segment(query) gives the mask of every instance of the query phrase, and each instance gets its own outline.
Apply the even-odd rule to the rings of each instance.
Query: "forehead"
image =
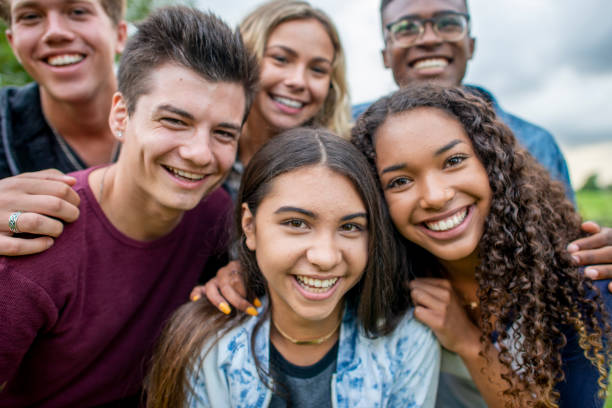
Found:
[[[388,117],[376,133],[375,138],[375,145],[378,162],[387,161],[388,156],[398,154],[402,155],[409,154],[417,156],[425,150],[437,149],[448,141],[458,139],[471,145],[470,140],[463,126],[455,117],[440,109],[428,107],[422,107]]]
[[[382,12],[382,20],[384,25],[394,21],[403,16],[409,15],[413,15],[425,18],[430,17],[435,14],[444,11],[452,11],[466,13],[467,11],[465,3],[465,0],[392,0]]]
[[[291,205],[304,208],[322,215],[340,214],[344,215],[348,212],[365,211],[365,207],[355,186],[347,177],[322,165],[314,165],[296,169],[276,177],[272,182],[268,193],[262,201],[262,206],[266,201],[273,205]]]
[[[332,59],[334,54],[334,47],[328,32],[322,23],[318,20],[314,18],[307,18],[287,21],[280,24],[271,31],[267,43],[267,47],[282,46],[288,47],[299,54],[307,54],[318,55],[327,59]]]
[[[191,114],[196,120],[205,119],[241,125],[245,107],[245,96],[243,86],[239,83],[209,81],[191,69],[170,63],[166,63],[154,68],[148,74],[147,83],[149,87],[148,91],[139,96],[136,105],[136,113],[140,107],[147,109],[164,105],[171,105]]]
[[[18,8],[27,7],[48,8],[66,5],[70,5],[76,3],[89,3],[101,6],[101,0],[7,0],[11,7],[11,10],[14,10]]]

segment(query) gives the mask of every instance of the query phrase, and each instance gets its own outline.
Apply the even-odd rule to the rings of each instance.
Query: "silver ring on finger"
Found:
[[[18,211],[10,214],[8,224],[9,229],[12,233],[16,234],[20,233],[19,228],[18,230],[17,224],[19,217],[22,213],[23,212]]]

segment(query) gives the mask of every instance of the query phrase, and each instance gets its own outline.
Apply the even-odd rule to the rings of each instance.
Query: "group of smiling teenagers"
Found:
[[[325,13],[299,0],[272,0],[257,6],[234,30],[212,13],[181,6],[161,7],[140,23],[128,39],[123,0],[0,0],[0,15],[8,24],[7,37],[16,57],[36,82],[0,90],[0,309],[0,407],[133,406],[176,407],[600,407],[604,404],[611,360],[610,295],[607,278],[612,276],[612,230],[579,220],[564,159],[550,133],[503,110],[493,96],[483,88],[461,84],[475,47],[465,0],[382,0],[380,8],[385,46],[381,56],[401,89],[372,103],[350,107],[344,52],[335,25]],[[116,76],[113,69],[115,54],[122,54]]]

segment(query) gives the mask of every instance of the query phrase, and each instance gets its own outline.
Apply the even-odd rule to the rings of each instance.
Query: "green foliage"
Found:
[[[584,220],[593,220],[604,226],[612,227],[612,190],[600,190],[596,191],[582,189],[576,192],[576,197],[579,211]]]
[[[580,191],[596,191],[601,190],[601,189],[598,182],[598,174],[592,173],[594,174],[589,175],[589,176],[582,187],[581,187]]]

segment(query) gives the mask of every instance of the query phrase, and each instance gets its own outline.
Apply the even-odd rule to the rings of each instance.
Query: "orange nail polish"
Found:
[[[254,306],[258,308],[262,306],[262,305],[261,301],[257,298],[255,298],[253,302]]]
[[[252,316],[257,316],[258,314],[257,310],[253,307],[251,306],[246,309],[246,313]]]
[[[231,309],[227,303],[225,302],[221,302],[218,306],[218,307],[220,310],[222,312],[227,315],[231,313]]]

